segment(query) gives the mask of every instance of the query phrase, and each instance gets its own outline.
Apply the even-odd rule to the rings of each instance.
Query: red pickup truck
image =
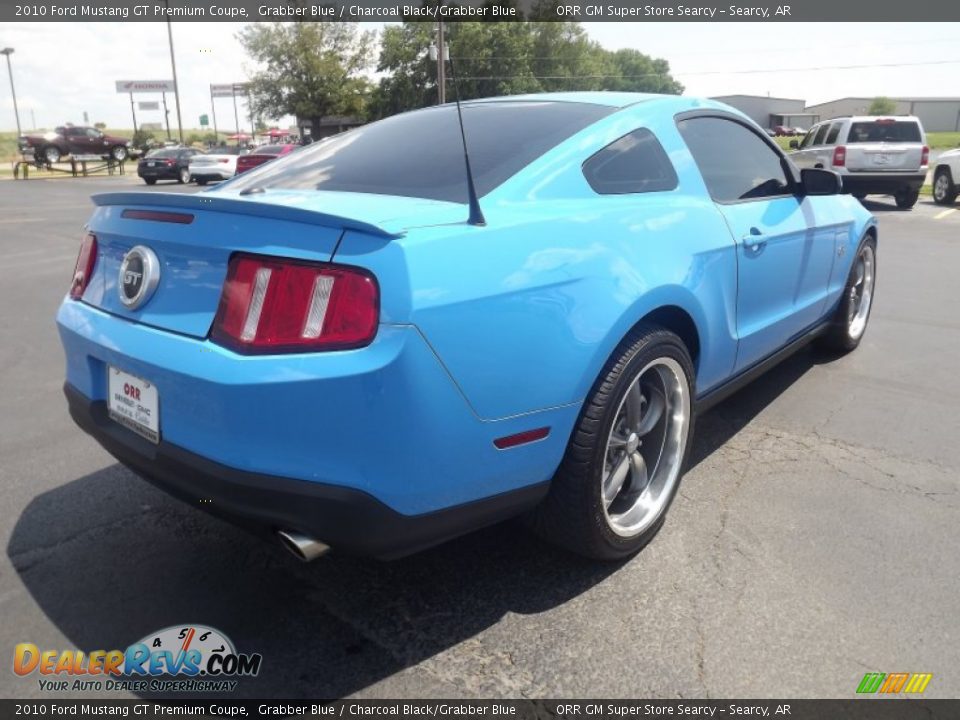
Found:
[[[19,138],[18,142],[21,153],[32,153],[36,159],[49,163],[59,162],[66,155],[96,155],[121,162],[129,158],[131,139],[107,135],[97,128],[81,126],[65,126],[56,128],[54,133],[26,135]]]

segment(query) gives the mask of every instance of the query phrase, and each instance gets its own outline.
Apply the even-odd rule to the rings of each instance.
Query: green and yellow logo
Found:
[[[923,693],[933,676],[929,673],[892,673],[888,674],[876,672],[865,674],[856,690],[856,694],[918,694]]]

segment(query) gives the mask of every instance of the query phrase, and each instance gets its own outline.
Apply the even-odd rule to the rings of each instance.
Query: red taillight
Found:
[[[832,161],[832,165],[835,167],[841,167],[845,166],[846,154],[846,150],[845,146],[837,146],[834,151]]]
[[[97,241],[93,234],[87,233],[82,242],[76,263],[69,293],[70,299],[79,300],[82,296],[92,276],[97,257]]]
[[[929,147],[924,145],[922,149],[921,162],[921,166],[925,166],[929,164]]]
[[[214,340],[242,352],[306,352],[314,350],[345,349],[365,346],[374,339],[379,319],[379,291],[374,277],[359,269],[340,266],[247,255],[235,255],[231,260],[211,336]]]
[[[165,160],[165,164],[169,166],[173,166],[176,162],[175,159],[170,158]]]

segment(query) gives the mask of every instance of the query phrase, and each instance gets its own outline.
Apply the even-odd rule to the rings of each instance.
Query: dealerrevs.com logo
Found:
[[[260,671],[262,656],[258,653],[238,653],[230,639],[220,631],[206,626],[193,624],[172,626],[151,634],[122,650],[95,650],[88,653],[77,650],[41,650],[35,643],[19,643],[14,648],[13,669],[15,674],[22,677],[38,676],[39,689],[50,692],[78,691],[222,692],[235,690],[239,677],[255,677]]]

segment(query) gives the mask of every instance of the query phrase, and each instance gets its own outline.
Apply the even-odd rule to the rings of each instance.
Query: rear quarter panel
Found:
[[[720,215],[706,194],[701,178],[673,123],[673,113],[628,111],[615,114],[554,149],[482,200],[487,227],[456,225],[417,229],[394,243],[403,256],[389,265],[408,274],[410,291],[409,321],[420,329],[481,419],[499,419],[550,407],[581,403],[624,335],[650,311],[669,305],[684,309],[698,327],[702,352],[697,361],[698,391],[705,391],[728,377],[735,358],[734,318],[736,287],[736,260],[733,241]],[[680,180],[675,191],[631,195],[596,195],[583,178],[580,164],[596,150],[642,125],[654,131],[670,156]],[[336,261],[368,266],[385,264],[385,257],[363,243],[344,242]],[[376,267],[385,295],[390,291],[381,274],[391,270]]]

